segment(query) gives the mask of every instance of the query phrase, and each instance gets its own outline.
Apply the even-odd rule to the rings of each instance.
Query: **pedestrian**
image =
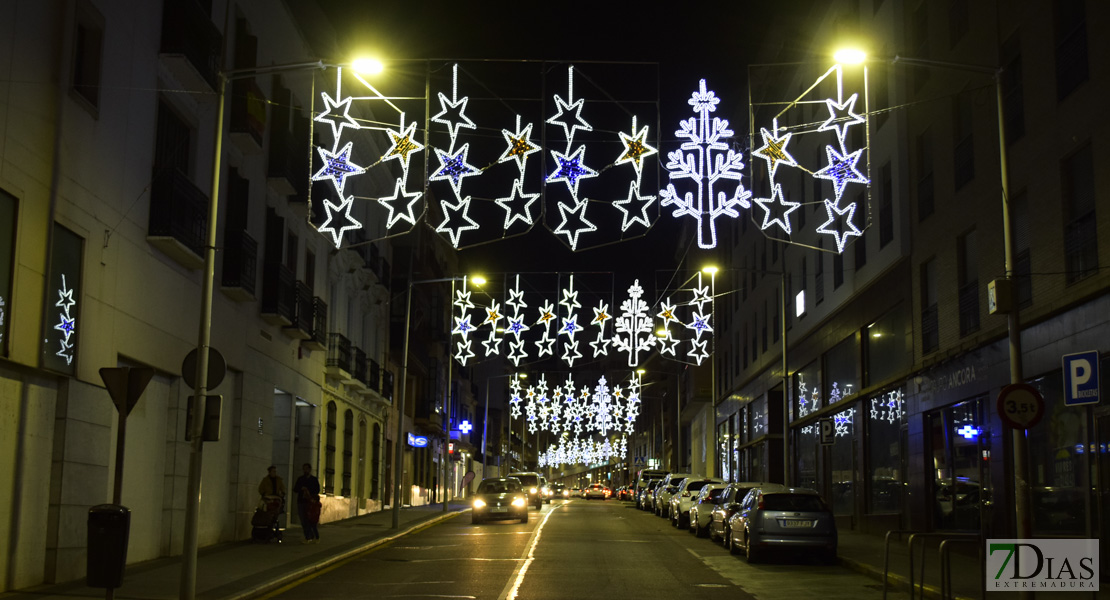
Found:
[[[317,478],[311,474],[312,466],[305,462],[302,466],[303,473],[294,484],[293,491],[297,498],[298,514],[305,538],[302,544],[319,543],[318,525],[320,514],[321,505],[319,496],[320,492],[320,484]]]
[[[263,478],[258,487],[258,491],[264,502],[268,500],[280,500],[283,505],[286,493],[284,482],[278,474],[276,466],[269,466],[267,475]]]

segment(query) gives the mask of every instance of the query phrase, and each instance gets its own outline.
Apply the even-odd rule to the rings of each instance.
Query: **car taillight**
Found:
[[[764,505],[764,497],[760,494],[757,508],[760,510],[764,510],[765,506]]]

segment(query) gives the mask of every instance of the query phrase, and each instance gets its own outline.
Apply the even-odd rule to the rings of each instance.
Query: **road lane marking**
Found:
[[[508,583],[497,600],[515,600],[519,589],[522,584],[528,568],[534,559],[534,552],[539,540],[541,536],[542,530],[550,516],[556,513],[550,510],[536,528],[528,544],[528,548],[524,562],[519,565],[512,579]]]

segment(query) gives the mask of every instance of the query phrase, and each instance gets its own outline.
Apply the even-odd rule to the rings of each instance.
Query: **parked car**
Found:
[[[660,481],[665,478],[668,473],[666,470],[656,469],[642,469],[638,472],[636,481],[632,489],[632,498],[638,508],[643,509],[644,491],[653,481]]]
[[[688,512],[689,531],[693,532],[696,537],[703,537],[707,534],[713,515],[713,511],[722,497],[722,493],[728,486],[723,483],[716,483],[703,486],[697,495]]]
[[[684,479],[693,475],[689,473],[670,473],[657,488],[653,500],[653,509],[656,515],[665,518],[669,518],[670,498]]]
[[[785,490],[785,486],[761,482],[735,482],[727,485],[721,496],[720,501],[714,506],[712,518],[709,525],[709,538],[714,541],[720,541],[727,547],[729,537],[730,527],[729,522],[750,490],[757,487],[762,487],[769,490],[776,487]]]
[[[541,474],[534,472],[514,472],[508,474],[508,477],[517,478],[521,483],[528,496],[528,503],[537,509],[541,509],[544,502],[541,490],[546,483],[546,479]]]
[[[642,510],[653,511],[654,492],[661,483],[662,479],[649,481],[648,483],[644,488],[640,490],[637,503],[638,507]]]
[[[472,500],[472,524],[478,524],[489,520],[510,519],[518,519],[523,523],[528,523],[528,496],[518,480],[514,478],[488,478],[481,481]]]
[[[604,500],[608,499],[612,492],[606,487],[604,485],[595,483],[588,486],[585,490],[585,499],[599,499]]]
[[[680,529],[688,526],[689,520],[689,512],[698,493],[704,486],[717,483],[724,484],[723,480],[716,478],[710,478],[702,476],[692,476],[685,479],[679,486],[671,497],[669,514],[672,525]]]
[[[819,552],[826,561],[832,562],[836,560],[838,539],[835,520],[831,509],[815,490],[804,488],[773,489],[753,488],[744,499],[740,507],[731,519],[728,545],[731,552],[744,551],[749,562],[755,562],[761,559],[767,551],[777,547],[794,549],[807,549]]]

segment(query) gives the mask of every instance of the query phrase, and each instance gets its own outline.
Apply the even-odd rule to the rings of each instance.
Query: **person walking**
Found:
[[[319,496],[320,492],[320,484],[317,478],[311,474],[312,466],[305,462],[302,466],[303,473],[296,481],[292,490],[297,498],[298,514],[305,538],[302,544],[319,543],[318,525],[321,505]]]

